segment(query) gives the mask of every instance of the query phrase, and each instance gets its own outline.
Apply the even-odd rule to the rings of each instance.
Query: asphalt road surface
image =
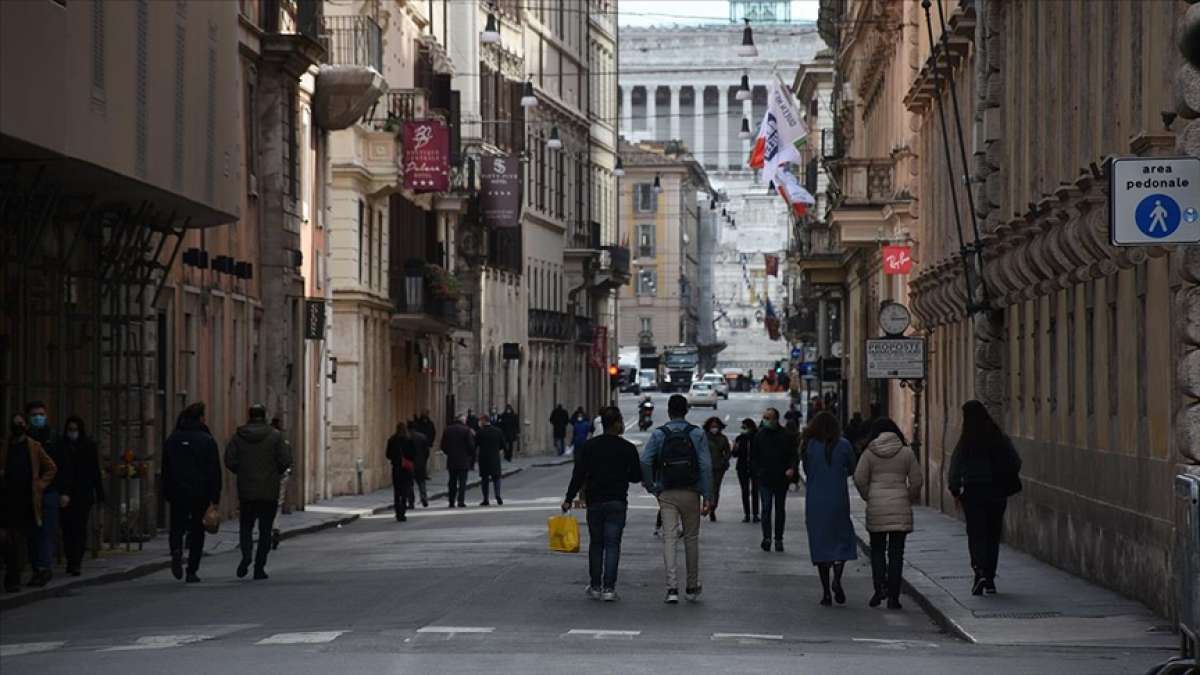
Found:
[[[640,488],[633,488],[616,604],[586,599],[586,555],[553,553],[546,547],[546,518],[557,512],[571,469],[566,466],[528,470],[504,482],[505,506],[448,510],[440,503],[411,514],[407,523],[396,523],[390,514],[363,519],[345,527],[286,541],[271,557],[269,581],[236,580],[236,555],[209,558],[199,572],[204,582],[187,586],[166,573],[88,589],[0,614],[0,671],[5,675],[67,673],[115,674],[308,673],[652,673],[656,675],[706,673],[1006,673],[1137,673],[1155,659],[1131,650],[981,647],[967,644],[940,632],[910,599],[902,612],[868,608],[869,570],[863,559],[848,566],[845,583],[850,601],[844,606],[823,609],[815,570],[808,561],[800,493],[790,500],[786,554],[761,552],[757,525],[742,523],[736,478],[725,481],[719,522],[704,522],[701,537],[701,602],[664,606],[661,543],[652,536],[656,507]],[[733,423],[781,400],[736,393],[717,410]],[[665,421],[665,398],[656,396],[658,422]],[[623,402],[629,421],[635,401],[627,396]],[[691,419],[698,423],[710,413],[705,410]],[[647,434],[629,434],[637,442]]]

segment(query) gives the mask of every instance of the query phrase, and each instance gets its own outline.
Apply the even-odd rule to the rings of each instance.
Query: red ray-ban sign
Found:
[[[599,368],[603,368],[607,361],[607,326],[595,326],[593,330],[593,339],[591,355],[591,362],[593,367]]]
[[[404,156],[404,172],[403,181],[404,189],[417,193],[444,192],[449,189],[449,131],[445,123],[439,120],[419,120],[405,122],[403,132]]]
[[[913,261],[911,253],[911,247],[907,246],[884,246],[882,249],[883,272],[888,275],[905,275],[911,272],[913,265]]]

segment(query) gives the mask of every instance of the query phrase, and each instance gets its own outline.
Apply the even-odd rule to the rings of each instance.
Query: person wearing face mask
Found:
[[[778,409],[766,408],[762,423],[751,444],[751,461],[758,479],[760,494],[762,537],[761,548],[765,551],[770,551],[772,533],[774,537],[774,551],[783,552],[783,538],[786,516],[786,501],[789,483],[796,473],[798,460],[796,436],[781,426]]]
[[[43,492],[41,520],[34,538],[30,543],[30,556],[35,570],[45,570],[47,582],[56,556],[59,530],[60,509],[64,508],[69,502],[69,497],[64,497],[65,482],[70,470],[62,451],[60,440],[53,432],[49,424],[46,404],[41,401],[30,401],[26,406],[27,433],[30,438],[39,443],[58,468],[55,479]]]
[[[757,431],[757,425],[751,418],[745,418],[742,422],[742,433],[738,435],[734,442],[732,456],[737,460],[736,469],[741,495],[744,516],[743,523],[759,522],[759,502],[757,478],[753,471],[751,461],[751,444]]]
[[[720,495],[723,478],[730,465],[732,451],[730,443],[723,431],[726,425],[715,415],[706,420],[704,426],[712,459],[713,483],[713,500],[708,514],[711,522],[716,522],[716,511],[719,505]]]
[[[92,506],[105,501],[105,497],[96,444],[86,433],[83,421],[79,416],[70,416],[67,421],[60,447],[65,466],[59,475],[64,477],[60,500],[63,505],[61,513],[61,524],[67,574],[80,577],[82,560],[87,537],[87,528]]]
[[[24,556],[32,551],[38,527],[42,524],[43,493],[51,484],[57,472],[57,467],[42,445],[27,434],[27,424],[23,415],[15,415],[10,421],[10,430],[7,442],[0,446],[0,525],[3,531],[5,570],[4,588],[7,593],[20,591],[21,574],[25,566]],[[52,577],[49,567],[39,568],[35,565],[28,585],[34,587],[44,586]]]

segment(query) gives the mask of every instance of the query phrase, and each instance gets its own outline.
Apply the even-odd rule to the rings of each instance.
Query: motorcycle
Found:
[[[638,427],[640,431],[644,431],[651,427],[653,422],[653,412],[654,408],[652,404],[643,404],[639,409]]]

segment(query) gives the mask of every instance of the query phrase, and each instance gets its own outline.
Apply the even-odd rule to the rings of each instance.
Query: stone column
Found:
[[[680,140],[680,85],[669,85],[670,93],[670,137],[668,140]]]
[[[622,88],[622,98],[621,125],[622,133],[627,137],[631,136],[632,128],[632,85]]]
[[[706,87],[705,85],[694,85],[694,142],[691,149],[695,158],[703,165],[704,161],[703,155],[704,151],[704,94]]]
[[[728,146],[729,135],[728,87],[722,84],[718,89],[718,123],[717,156],[716,163],[718,167],[724,168],[731,163]]]
[[[646,95],[646,126],[649,136],[653,140],[657,140],[656,97],[656,93],[658,85],[648,85],[645,87]]]

